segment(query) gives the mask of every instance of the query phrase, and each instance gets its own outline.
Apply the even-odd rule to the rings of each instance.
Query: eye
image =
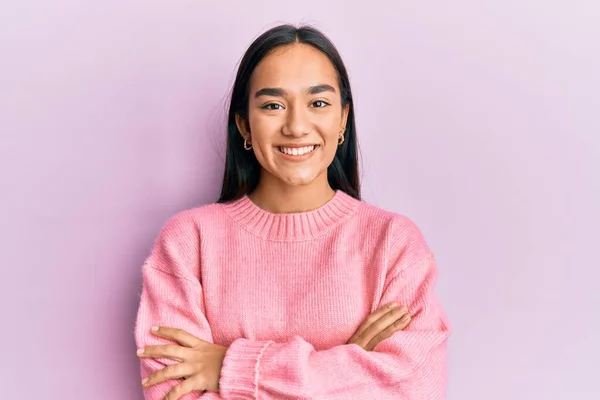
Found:
[[[322,100],[316,100],[318,101],[314,101],[311,105],[315,108],[321,108],[325,107],[329,105],[330,104]]]
[[[274,103],[271,103],[264,105],[261,107],[262,109],[271,110],[279,110],[283,108],[281,105],[282,104]]]

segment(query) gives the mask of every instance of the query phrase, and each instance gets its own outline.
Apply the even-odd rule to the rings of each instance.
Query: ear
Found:
[[[347,125],[347,121],[350,110],[350,104],[345,105],[342,110],[342,115],[341,128],[343,128],[345,129]]]
[[[250,130],[248,121],[238,114],[235,114],[235,119],[236,125],[243,138],[243,139],[250,140],[251,138]]]

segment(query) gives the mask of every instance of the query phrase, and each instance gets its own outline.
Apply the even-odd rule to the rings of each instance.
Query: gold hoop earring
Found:
[[[338,141],[338,145],[339,145],[343,144],[345,139],[344,137],[344,133],[345,129],[342,129],[340,133],[340,135]]]
[[[251,150],[252,148],[252,143],[248,141],[249,140],[245,138],[244,141],[244,149],[247,150]]]

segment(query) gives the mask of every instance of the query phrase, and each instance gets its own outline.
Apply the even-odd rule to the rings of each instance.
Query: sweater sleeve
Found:
[[[170,220],[161,232],[150,254],[142,268],[142,291],[136,320],[134,336],[138,348],[151,345],[166,344],[171,342],[153,335],[150,330],[152,326],[160,325],[182,329],[205,341],[213,343],[211,330],[204,313],[203,294],[198,275],[199,236],[192,222],[181,216]],[[183,380],[170,380],[144,389],[144,400],[162,400],[170,390]],[[167,366],[177,362],[173,360],[140,358],[142,379]],[[195,392],[182,396],[180,400],[193,400],[222,399],[217,393],[207,391],[203,393]]]
[[[366,351],[357,345],[341,345],[325,350],[318,351],[309,343],[297,336],[284,343],[238,339],[229,348],[224,361],[220,384],[220,395],[228,399],[350,399],[441,400],[445,398],[446,372],[446,343],[449,332],[447,320],[434,292],[437,270],[435,259],[419,236],[410,238],[404,233],[391,241],[390,258],[391,266],[386,277],[383,292],[378,306],[394,301],[407,306],[411,312],[412,320],[408,327],[377,345],[373,351]]]

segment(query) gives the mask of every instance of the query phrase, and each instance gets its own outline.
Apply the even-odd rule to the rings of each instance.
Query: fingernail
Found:
[[[137,355],[140,355],[144,353],[144,349],[142,348],[138,349],[137,350]]]
[[[151,329],[151,331],[156,332],[160,329],[159,328],[158,326],[153,326]]]
[[[398,304],[394,302],[395,303],[391,303],[389,307],[391,308],[389,309],[393,309],[398,307]]]
[[[147,383],[148,379],[149,378],[145,378],[141,381],[142,385],[145,385]]]

